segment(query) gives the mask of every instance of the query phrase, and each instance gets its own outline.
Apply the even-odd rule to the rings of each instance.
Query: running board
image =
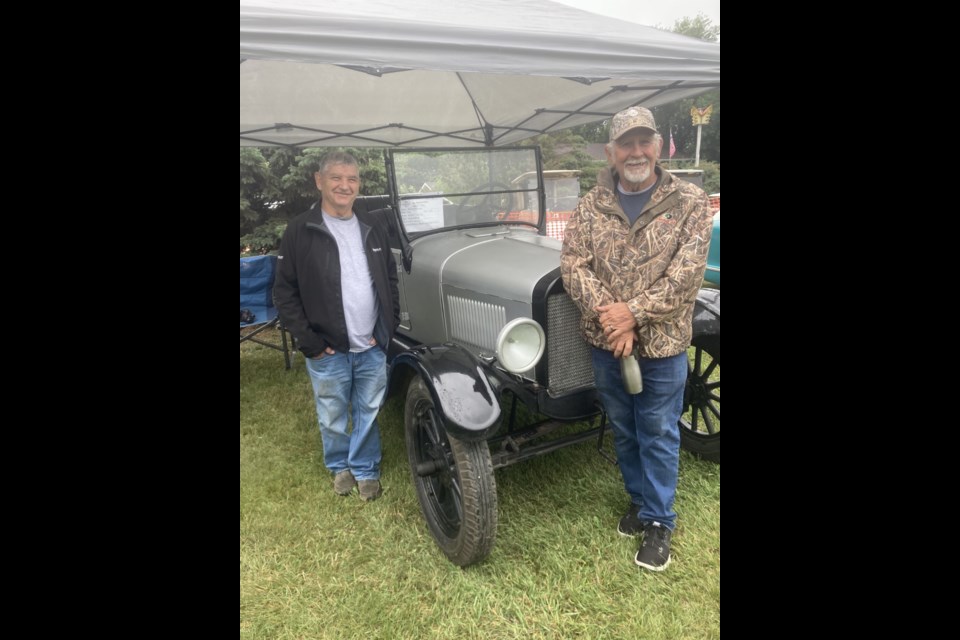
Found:
[[[528,460],[551,452],[561,448],[589,440],[593,438],[601,438],[604,430],[609,430],[609,427],[597,426],[586,431],[573,434],[528,447],[517,447],[516,443],[522,436],[504,440],[503,448],[499,451],[491,453],[492,468],[497,469]],[[506,450],[511,447],[515,450]]]

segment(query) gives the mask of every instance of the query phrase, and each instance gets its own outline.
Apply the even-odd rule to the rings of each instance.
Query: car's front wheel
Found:
[[[689,369],[684,398],[684,411],[679,422],[682,447],[702,458],[720,463],[720,335],[716,335],[701,335],[694,338],[688,353]]]
[[[471,442],[459,440],[449,435],[422,378],[415,376],[408,386],[405,407],[405,439],[414,486],[429,528],[438,545],[451,562],[459,566],[466,566],[483,560],[490,552],[495,541],[498,520],[496,486],[487,441]]]

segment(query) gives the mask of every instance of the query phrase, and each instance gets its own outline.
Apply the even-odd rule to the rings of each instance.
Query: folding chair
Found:
[[[273,305],[272,293],[277,259],[274,255],[240,257],[240,309],[242,318],[245,310],[253,313],[253,318],[240,322],[240,342],[251,341],[283,352],[286,368],[291,369],[291,352],[294,347],[292,335],[288,347],[287,332],[280,322],[277,310]],[[281,344],[262,339],[261,332],[273,327],[279,329]],[[246,328],[257,327],[251,331],[245,333]]]

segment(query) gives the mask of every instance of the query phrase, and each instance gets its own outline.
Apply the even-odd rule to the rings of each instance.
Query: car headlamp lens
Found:
[[[506,324],[499,333],[496,344],[498,361],[508,371],[512,373],[520,373],[528,370],[536,365],[543,355],[545,348],[545,333],[537,322],[529,318],[517,318]]]

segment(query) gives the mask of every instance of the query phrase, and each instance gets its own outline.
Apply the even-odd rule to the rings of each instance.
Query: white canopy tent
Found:
[[[349,4],[336,0],[240,0],[240,145],[452,147],[506,145],[533,135],[605,119],[627,106],[638,104],[651,107],[720,87],[720,45],[590,13],[545,0],[365,0]]]

